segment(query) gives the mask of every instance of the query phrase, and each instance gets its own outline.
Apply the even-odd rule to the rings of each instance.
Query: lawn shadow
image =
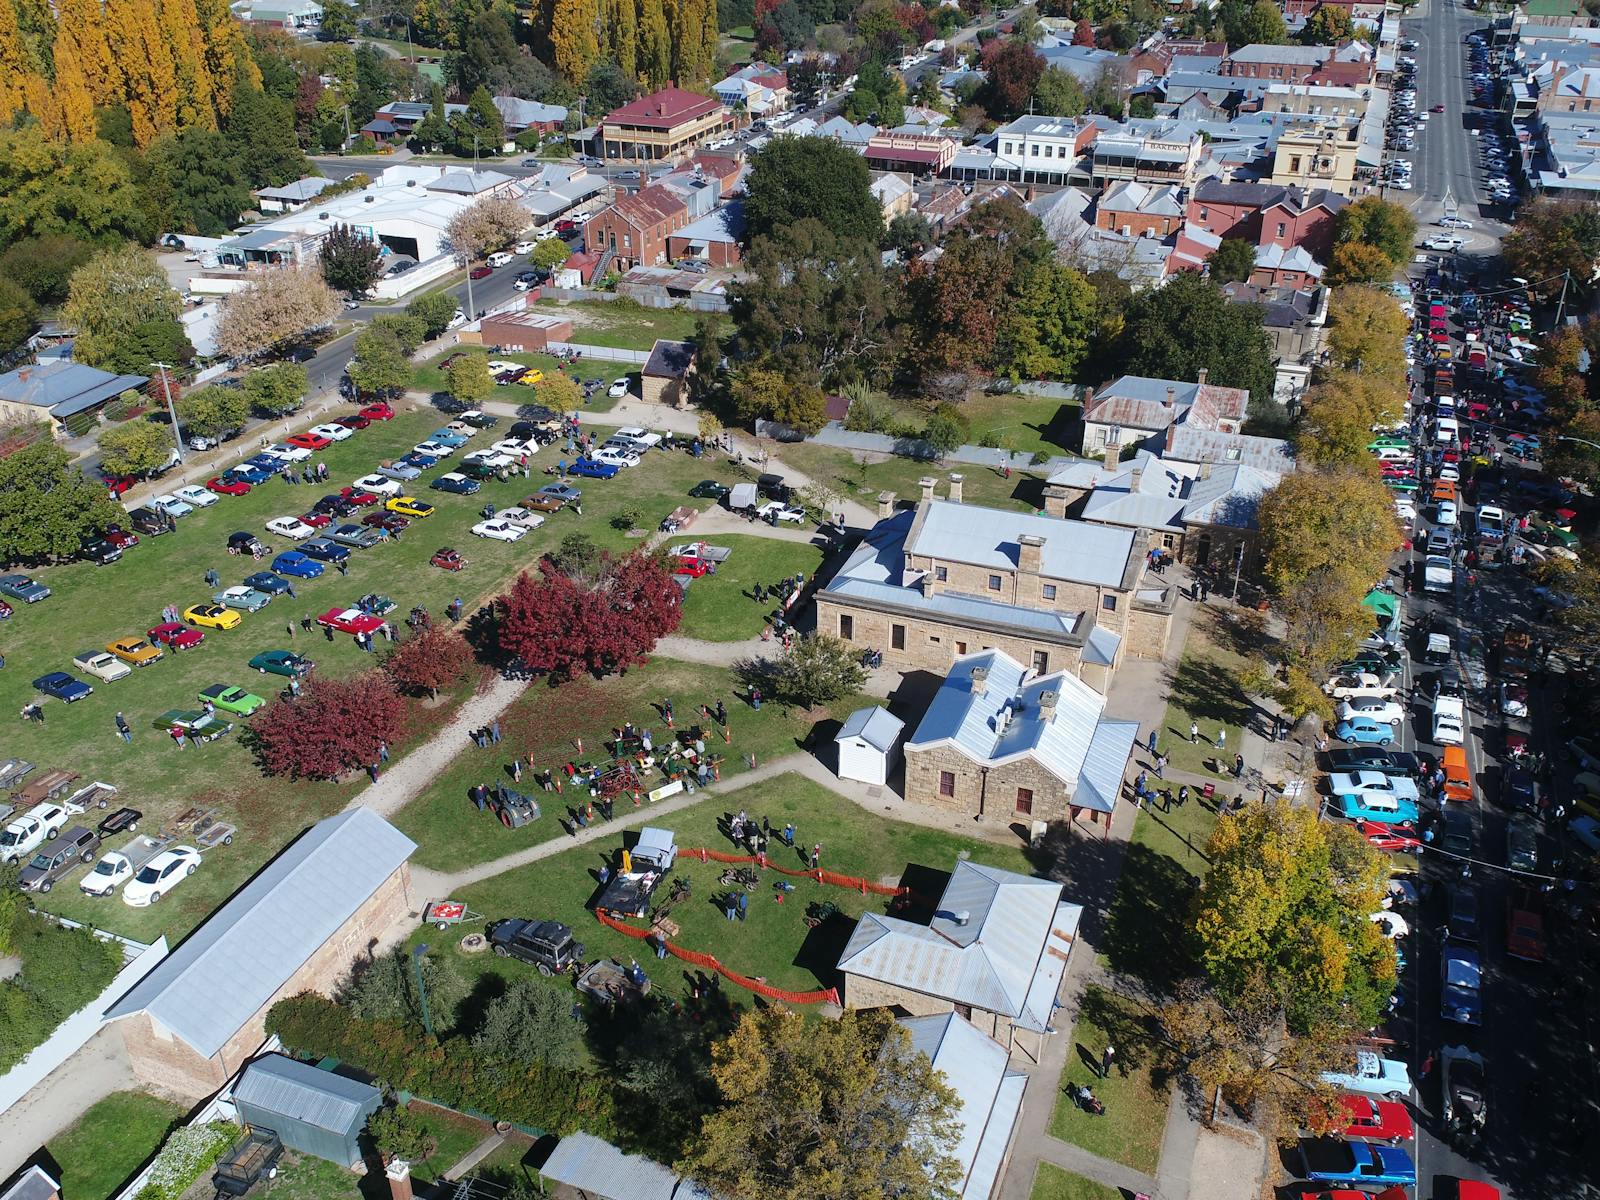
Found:
[[[1267,631],[1265,615],[1255,610],[1233,606],[1210,606],[1199,609],[1197,620],[1201,622],[1201,631],[1207,639],[1221,650],[1247,660],[1255,659],[1272,650],[1278,643]]]
[[[905,920],[923,923],[931,922],[936,912],[938,899],[944,894],[952,875],[950,871],[909,863],[903,870],[899,880],[899,886],[908,890],[909,894],[897,898],[891,906],[892,914]]]
[[[1221,724],[1243,727],[1249,723],[1256,708],[1239,686],[1230,668],[1209,658],[1197,655],[1185,655],[1173,674],[1169,702],[1179,707],[1200,725],[1202,738],[1215,738],[1214,726]],[[1169,735],[1187,740],[1190,730],[1169,728]]]
[[[1064,884],[1064,896],[1074,903],[1082,905],[1084,912],[1084,935],[1092,942],[1098,941],[1098,927],[1116,892],[1126,848],[1121,840],[1102,837],[1093,827],[1086,828],[1068,821],[1052,821],[1037,844],[1027,844],[1024,853],[1038,875]]]
[[[1139,842],[1129,844],[1116,896],[1107,915],[1103,949],[1111,970],[1138,980],[1154,992],[1164,992],[1185,975],[1190,956],[1183,931],[1190,899],[1200,879],[1176,861]]]
[[[487,972],[478,976],[470,992],[455,1008],[455,1034],[470,1036],[478,1031],[492,1002],[505,994],[507,987],[507,978],[496,972]]]
[[[820,989],[838,986],[842,978],[837,968],[841,956],[858,923],[843,912],[838,912],[808,930],[792,961],[792,965],[807,971],[814,976]]]
[[[1158,1090],[1164,1090],[1176,1081],[1180,1073],[1177,1063],[1160,1031],[1156,1012],[1148,1004],[1099,987],[1086,988],[1079,1003],[1076,1020],[1089,1022],[1104,1033],[1109,1043],[1115,1050],[1110,1072],[1122,1076],[1141,1069],[1148,1071],[1152,1085]],[[1098,1075],[1102,1058],[1097,1054],[1088,1063]]]

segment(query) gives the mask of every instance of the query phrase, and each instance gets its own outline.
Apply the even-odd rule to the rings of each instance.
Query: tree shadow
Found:
[[[1186,654],[1173,673],[1169,699],[1202,726],[1202,736],[1215,736],[1205,728],[1207,724],[1248,725],[1256,708],[1239,686],[1231,669],[1212,659]],[[1185,739],[1189,738],[1189,729],[1169,729],[1169,735]]]
[[[1166,992],[1187,973],[1190,956],[1184,929],[1191,898],[1200,879],[1174,860],[1140,843],[1129,844],[1119,886],[1107,916],[1102,950],[1112,971],[1138,980],[1154,992]]]
[[[1268,631],[1264,615],[1253,609],[1217,606],[1201,608],[1195,617],[1207,639],[1222,650],[1248,660],[1259,657],[1276,646],[1277,642]]]
[[[1178,1062],[1161,1033],[1155,1009],[1143,1001],[1126,997],[1099,986],[1086,989],[1079,1002],[1075,1020],[1086,1020],[1102,1031],[1115,1051],[1110,1070],[1113,1074],[1123,1076],[1138,1070],[1148,1071],[1152,1085],[1160,1091],[1175,1083],[1181,1074]],[[1088,1062],[1098,1075],[1102,1057],[1097,1053]],[[1078,1049],[1081,1056],[1083,1048],[1080,1043]]]
[[[1052,821],[1037,844],[1027,843],[1023,853],[1038,876],[1063,883],[1065,897],[1083,907],[1083,935],[1093,944],[1098,944],[1100,927],[1115,895],[1127,845],[1118,839],[1102,837],[1094,827],[1086,828],[1068,821]]]

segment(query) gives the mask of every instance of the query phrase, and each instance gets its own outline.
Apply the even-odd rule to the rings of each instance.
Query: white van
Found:
[[[510,252],[501,251],[489,255],[486,261],[491,268],[499,268],[510,264],[513,260],[513,256]]]
[[[1436,420],[1434,439],[1436,443],[1443,445],[1454,444],[1459,438],[1459,422],[1453,417],[1441,416]]]
[[[1432,741],[1440,745],[1464,745],[1464,706],[1461,698],[1442,695],[1434,699],[1432,717]]]

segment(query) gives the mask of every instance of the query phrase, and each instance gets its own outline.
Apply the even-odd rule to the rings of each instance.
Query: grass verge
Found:
[[[820,547],[812,544],[744,535],[719,535],[711,538],[709,544],[731,548],[734,554],[718,567],[717,573],[693,580],[685,599],[681,635],[711,641],[743,641],[757,636],[781,608],[774,599],[758,605],[753,594],[758,583],[770,590],[799,573],[808,578],[815,573],[825,557]]]
[[[688,340],[695,330],[700,315],[687,310],[676,308],[658,309],[642,306],[627,300],[609,301],[568,301],[540,300],[535,307],[556,310],[571,320],[573,325],[572,343],[638,351],[651,351],[657,339]]]
[[[1068,1172],[1050,1163],[1040,1162],[1029,1200],[1125,1200],[1122,1190]]]
[[[1009,479],[995,469],[955,463],[937,463],[901,457],[859,456],[849,450],[808,442],[772,446],[772,456],[810,477],[814,483],[875,509],[878,495],[885,490],[894,492],[900,501],[915,502],[920,496],[920,478],[931,477],[937,481],[936,495],[945,496],[950,473],[963,474],[963,498],[966,503],[1010,510],[1035,512],[1043,509],[1044,476],[1014,471]],[[867,462],[867,457],[883,460]]]
[[[171,1126],[184,1115],[182,1105],[146,1094],[129,1091],[112,1093],[91,1106],[71,1127],[48,1143],[48,1152],[61,1169],[61,1195],[79,1200],[101,1200],[115,1193],[158,1149]]]

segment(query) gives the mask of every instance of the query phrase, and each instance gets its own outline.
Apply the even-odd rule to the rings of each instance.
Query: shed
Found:
[[[667,1167],[640,1156],[625,1153],[606,1141],[580,1131],[563,1138],[539,1171],[542,1184],[552,1185],[548,1191],[559,1200],[707,1200],[709,1194],[693,1182],[679,1178]]]
[[[846,719],[835,739],[838,754],[837,773],[842,778],[883,786],[899,759],[904,723],[881,706],[872,706],[857,710]]]
[[[359,1140],[371,1113],[381,1106],[382,1096],[378,1089],[278,1054],[267,1054],[249,1064],[235,1088],[233,1098],[241,1123],[276,1131],[284,1146],[350,1168],[362,1159]]]

